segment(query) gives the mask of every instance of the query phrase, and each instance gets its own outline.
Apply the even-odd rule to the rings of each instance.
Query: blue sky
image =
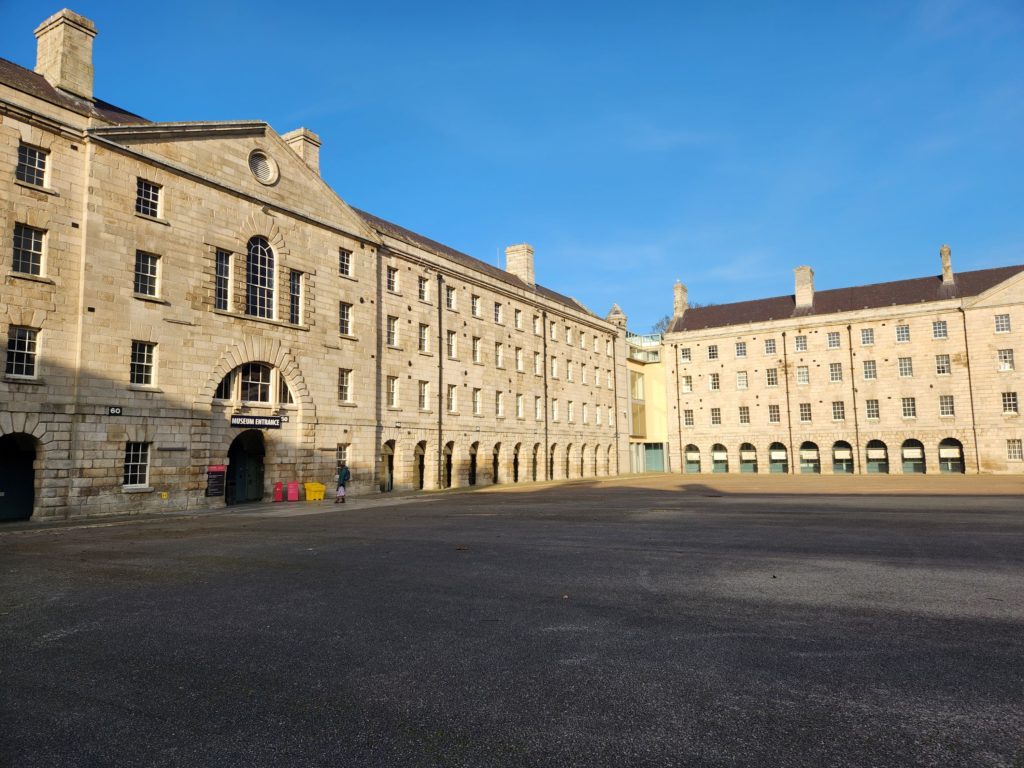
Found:
[[[101,32],[95,43],[96,95],[155,120],[262,119],[282,133],[302,125],[322,135],[322,174],[344,200],[494,264],[507,244],[526,241],[535,245],[538,282],[576,297],[602,315],[617,301],[640,332],[671,310],[673,281],[683,279],[693,301],[717,303],[792,293],[792,267],[810,264],[820,289],[938,273],[940,244],[950,243],[956,271],[1024,262],[1024,5],[1019,0],[825,3],[400,2],[296,4],[293,13],[279,3],[177,1],[174,6],[81,0],[70,7],[94,20]],[[61,5],[0,0],[1,55],[31,68],[35,59],[34,26]]]

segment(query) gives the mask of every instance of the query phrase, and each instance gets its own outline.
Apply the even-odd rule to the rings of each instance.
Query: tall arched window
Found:
[[[265,238],[257,236],[250,239],[248,243],[247,254],[246,297],[246,314],[263,318],[274,318],[274,307],[275,261],[273,251]]]

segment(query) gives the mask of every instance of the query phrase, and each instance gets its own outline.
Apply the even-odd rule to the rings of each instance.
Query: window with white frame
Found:
[[[132,340],[129,381],[132,385],[151,386],[155,384],[155,360],[156,344],[151,342]]]
[[[681,389],[683,393],[688,393],[693,391],[693,377],[690,375],[683,375],[681,378]]]
[[[455,310],[457,307],[457,294],[456,289],[452,286],[445,286],[445,305],[448,310]]]
[[[393,293],[397,293],[399,289],[399,270],[395,267],[388,266],[386,269],[386,290]]]
[[[719,355],[718,350],[718,346],[714,344],[707,346],[707,360],[714,360],[718,359]]]
[[[419,275],[417,290],[418,300],[423,301],[429,301],[429,282],[427,278]]]
[[[159,255],[136,250],[133,290],[136,295],[152,297],[158,296]]]
[[[943,320],[938,321],[933,321],[932,324],[933,339],[944,339],[948,338],[948,329],[947,322]]]
[[[481,338],[473,336],[471,340],[471,354],[472,362],[477,363],[482,363]]]
[[[998,314],[994,316],[995,330],[996,333],[1009,333],[1011,329],[1011,322],[1009,314]]]
[[[514,311],[514,328],[522,330],[522,310],[517,307]]]
[[[480,297],[477,295],[471,295],[471,314],[475,317],[480,317]]]
[[[127,441],[125,449],[123,471],[123,487],[148,487],[150,443]]]
[[[710,409],[710,421],[711,425],[722,425],[721,408],[714,407]]]
[[[955,416],[954,397],[953,395],[939,395],[939,416]]]
[[[566,365],[566,380],[570,382],[574,381],[574,366],[572,360],[567,360]]]
[[[571,346],[573,343],[573,331],[571,327],[566,326],[565,331],[565,343]]]
[[[837,349],[841,347],[841,339],[840,332],[834,331],[827,333],[827,349]]]
[[[503,305],[498,302],[494,302],[494,322],[499,324],[503,322]]]
[[[524,372],[524,360],[523,349],[520,347],[516,347],[514,353],[515,363],[515,367],[518,372]]]
[[[880,408],[878,399],[866,399],[865,406],[866,418],[871,419],[880,419]]]
[[[429,382],[421,380],[418,383],[418,406],[420,410],[429,410]]]
[[[845,421],[845,401],[832,401],[832,417],[834,421]]]
[[[797,385],[808,385],[810,380],[809,377],[809,367],[805,365],[796,366],[796,375],[795,377]]]
[[[717,373],[710,373],[708,378],[709,384],[709,389],[714,391],[720,389],[720,375]]]
[[[842,363],[834,362],[829,364],[829,378],[830,382],[840,382],[843,380],[842,371]]]
[[[349,369],[338,369],[338,401],[344,403],[352,402],[352,371]]]
[[[779,404],[770,404],[768,407],[769,423],[776,424],[781,423],[781,410]]]
[[[419,352],[429,352],[430,325],[420,323],[418,326],[418,337],[417,346]]]
[[[543,417],[543,402],[541,396],[535,396],[535,420],[540,421]]]
[[[339,247],[338,251],[339,255],[338,266],[339,264],[339,275],[349,277],[352,273],[352,251]]]
[[[347,462],[349,459],[349,451],[350,445],[346,443],[338,443],[335,450],[336,460],[336,467],[340,467],[341,464]]]
[[[498,341],[495,345],[495,363],[496,367],[500,368],[504,367],[503,350],[503,344]]]
[[[581,420],[583,424],[588,424],[588,404],[584,402],[581,408]]]
[[[7,345],[5,363],[5,375],[18,377],[33,378],[37,375],[38,337],[38,331],[32,328],[12,325],[8,329]]]
[[[776,341],[774,338],[764,339],[764,350],[765,354],[770,355],[776,354]]]
[[[1001,393],[1002,411],[1005,414],[1019,414],[1018,399],[1018,394],[1015,392],[1005,392]]]
[[[1024,461],[1024,440],[1017,438],[1019,439],[1007,439],[1007,459],[1011,461]]]
[[[20,144],[18,150],[18,157],[16,171],[16,180],[39,187],[45,187],[47,159],[48,151],[25,144]]]
[[[495,395],[495,413],[497,417],[504,417],[504,393],[498,390]]]
[[[910,341],[910,329],[909,325],[897,325],[895,331],[897,343],[905,343]]]
[[[160,214],[160,208],[161,186],[138,177],[137,182],[137,194],[135,208],[136,212],[142,215],[155,218],[159,218]]]
[[[683,412],[684,422],[684,426],[692,427],[695,425],[694,412],[692,409],[685,409]]]
[[[745,425],[750,423],[750,410],[748,406],[740,406],[738,410],[739,424]]]
[[[271,366],[261,363],[245,363],[240,368],[240,398],[241,402],[264,403],[270,403],[274,372]]]
[[[613,386],[612,372],[610,368],[607,372],[607,388],[612,390]]]
[[[17,222],[14,227],[12,272],[22,274],[37,276],[42,276],[44,244],[46,232]]]
[[[551,415],[552,421],[558,421],[559,415],[559,406],[558,399],[552,399],[551,404]]]
[[[935,356],[936,370],[936,374],[941,375],[947,375],[951,373],[951,364],[950,355],[946,354],[940,354]]]
[[[568,399],[567,404],[567,421],[573,424],[575,415],[574,410],[574,401]]]
[[[766,383],[768,387],[777,387],[779,382],[778,372],[778,368],[768,368],[766,371]]]
[[[534,365],[533,367],[535,375],[542,375],[542,356],[541,352],[535,351],[534,354]]]
[[[551,378],[558,378],[558,362],[557,358],[552,357],[551,362]]]
[[[863,360],[863,376],[865,380],[870,380],[877,379],[877,365],[875,360]]]
[[[446,407],[448,412],[456,413],[457,407],[457,388],[455,384],[450,384],[447,386],[446,401]]]
[[[386,342],[388,347],[398,347],[398,318],[394,316],[388,316],[386,320]]]
[[[606,339],[606,356],[611,357],[613,352],[613,345],[611,339]]]
[[[515,398],[516,418],[520,419],[524,418],[524,398],[522,394],[516,393]]]
[[[532,315],[533,333],[536,335],[542,335],[541,318],[537,315]]]
[[[811,422],[812,418],[811,403],[799,403],[799,418],[802,423],[806,423]]]
[[[215,309],[225,311],[229,310],[230,306],[231,253],[221,249],[217,249],[215,255],[215,290],[214,294],[215,304]]]
[[[579,332],[580,349],[586,349],[586,336],[585,332],[581,331]]]
[[[295,270],[289,270],[289,298],[288,319],[291,324],[296,325],[300,324],[302,320],[302,273]]]
[[[807,336],[802,334],[795,336],[794,341],[794,347],[795,351],[800,352],[806,352],[808,348]]]
[[[455,359],[457,354],[457,336],[455,331],[448,330],[446,334],[446,353],[448,358]]]
[[[473,388],[471,393],[472,411],[474,415],[482,415],[482,390],[479,388]]]
[[[860,330],[861,340],[861,346],[867,346],[874,344],[875,337],[873,328],[864,328]]]
[[[916,398],[912,397],[903,397],[901,400],[902,418],[916,418],[917,415],[916,410]]]
[[[585,385],[588,383],[587,370],[587,366],[581,362],[580,367],[580,376],[581,384]]]
[[[275,315],[275,255],[266,238],[257,236],[250,239],[247,244],[246,277],[246,314],[255,317],[273,319]]]
[[[912,377],[913,375],[912,357],[900,357],[898,360],[898,372],[900,377]]]
[[[742,359],[747,357],[747,349],[746,342],[740,341],[735,343],[735,355],[737,359]]]
[[[997,351],[998,370],[1003,371],[1011,371],[1015,370],[1014,353],[1013,349],[1001,349]]]
[[[399,404],[398,395],[398,389],[399,385],[397,376],[388,376],[386,382],[387,405],[391,408],[397,408]]]
[[[691,362],[691,350],[689,347],[680,348],[680,362],[687,363]]]
[[[553,341],[557,340],[557,327],[555,322],[551,321],[549,325],[549,338]]]
[[[352,334],[352,305],[345,302],[339,302],[339,334],[347,336]]]
[[[748,387],[748,375],[747,371],[738,371],[736,374],[736,386],[738,390],[746,390]]]

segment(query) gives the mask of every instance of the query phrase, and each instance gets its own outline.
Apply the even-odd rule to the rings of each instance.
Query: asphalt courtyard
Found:
[[[829,484],[798,486],[822,495],[792,494],[791,480],[690,481],[664,476],[621,480],[322,504],[260,505],[225,512],[55,526],[0,526],[0,766],[1024,766],[1024,501],[1015,482],[958,477],[948,485],[883,484],[900,495],[872,495],[870,483],[849,484],[842,496]]]

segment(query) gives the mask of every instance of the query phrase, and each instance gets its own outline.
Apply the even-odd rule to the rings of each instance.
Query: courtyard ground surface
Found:
[[[354,499],[352,504],[255,505],[214,513],[51,525],[15,524],[0,530],[0,766],[1024,766],[1024,487],[1016,478],[772,478],[656,476],[396,498]]]

